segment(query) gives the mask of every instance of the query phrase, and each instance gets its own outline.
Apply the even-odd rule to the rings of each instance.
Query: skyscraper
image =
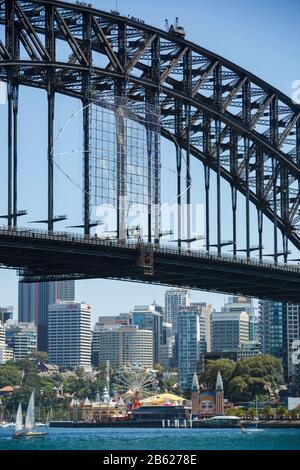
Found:
[[[295,378],[298,372],[298,367],[294,360],[295,351],[299,350],[300,338],[300,304],[273,302],[275,301],[260,301],[261,335],[262,349],[264,354],[270,354],[283,360],[285,380],[290,384],[295,382]]]
[[[300,350],[300,304],[294,304],[288,303],[283,305],[283,362],[286,382],[292,383],[296,380],[294,378],[298,371],[297,366],[297,361],[294,357],[296,351]]]
[[[249,341],[255,341],[259,340],[259,316],[253,304],[253,299],[241,296],[232,296],[234,297],[229,297],[228,301],[225,305],[221,310],[223,312],[247,312],[249,317]]]
[[[159,357],[160,347],[162,343],[163,327],[163,309],[159,306],[154,303],[150,305],[135,306],[132,314],[132,324],[138,326],[140,330],[148,330],[153,332],[153,363],[155,364],[159,362]]]
[[[165,305],[163,321],[167,323],[172,323],[172,328],[173,334],[177,334],[177,320],[180,307],[186,307],[190,305],[190,292],[185,289],[170,289],[165,292]]]
[[[88,368],[91,366],[91,306],[83,303],[73,302],[60,302],[49,306],[48,313],[48,335],[49,357],[49,363],[64,366],[68,368],[74,368],[78,366]]]
[[[92,355],[93,365],[96,366],[109,360],[111,365],[116,368],[129,364],[152,368],[153,366],[153,332],[149,330],[140,330],[138,326],[114,324],[110,325],[102,325],[97,323],[94,328],[92,338]]]
[[[200,358],[200,354],[206,352],[206,343],[205,334],[206,328],[205,317],[201,313],[201,309],[195,305],[190,307],[180,308],[178,316],[178,363],[179,383],[182,388],[187,389],[191,386],[194,374],[198,367],[198,363]]]
[[[261,342],[263,355],[264,354],[272,355],[281,359],[282,359],[283,355],[283,304],[279,302],[262,300],[259,303],[260,318],[261,334]]]
[[[39,351],[48,351],[47,339],[48,307],[50,304],[54,304],[58,301],[74,301],[75,297],[75,281],[71,280],[69,281],[59,281],[35,283],[29,283],[19,282],[18,311],[18,320],[22,323],[34,323],[37,327],[37,346]]]
[[[249,341],[249,318],[248,313],[238,311],[234,312],[212,312],[212,352],[232,351],[237,349],[242,342]]]

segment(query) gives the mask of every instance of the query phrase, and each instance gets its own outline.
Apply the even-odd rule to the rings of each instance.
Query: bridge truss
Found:
[[[243,250],[249,260],[255,250],[260,260],[264,257],[263,246],[264,216],[273,223],[272,256],[276,265],[282,255],[284,263],[288,263],[289,243],[299,251],[300,245],[300,106],[267,83],[227,60],[186,40],[184,36],[161,30],[134,19],[76,4],[53,0],[0,0],[0,24],[5,30],[4,39],[0,41],[0,79],[8,83],[8,199],[6,219],[9,227],[16,227],[19,216],[23,215],[18,206],[18,94],[20,85],[46,90],[48,98],[48,201],[47,228],[50,233],[58,220],[53,209],[54,178],[52,153],[54,137],[55,94],[59,93],[82,100],[83,108],[84,150],[84,209],[83,226],[85,235],[89,235],[92,225],[90,214],[89,116],[87,107],[93,93],[105,95],[111,93],[161,108],[161,135],[176,144],[178,220],[178,247],[181,248],[183,230],[181,216],[183,167],[186,171],[186,202],[189,208],[191,200],[191,159],[195,158],[202,162],[204,169],[206,220],[206,251],[210,252],[214,245],[220,257],[224,243],[222,237],[222,180],[226,180],[231,186],[232,249],[234,257]],[[237,241],[237,194],[242,194],[245,200],[245,246],[239,247]],[[217,242],[212,246],[210,205],[212,172],[216,175],[216,190],[217,212],[216,216]],[[252,227],[250,204],[255,206],[257,213],[258,246],[251,245]],[[58,44],[62,40],[71,53],[65,58],[61,59]],[[191,238],[190,218],[188,213],[187,222],[187,239]],[[278,237],[280,232],[282,236],[282,251]],[[183,166],[183,154],[187,163]]]

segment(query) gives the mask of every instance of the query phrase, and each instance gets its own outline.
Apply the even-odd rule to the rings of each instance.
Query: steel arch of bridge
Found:
[[[19,214],[17,194],[17,135],[18,91],[20,85],[41,88],[48,92],[48,230],[52,231],[56,221],[53,205],[53,161],[52,157],[55,94],[60,93],[79,99],[86,105],[90,99],[90,90],[104,93],[113,92],[135,100],[147,101],[161,107],[163,136],[179,144],[175,147],[178,176],[178,201],[181,205],[182,148],[186,153],[188,172],[192,155],[203,163],[205,174],[206,214],[206,249],[210,250],[211,243],[209,209],[210,175],[213,170],[217,176],[217,248],[220,255],[222,246],[221,207],[221,179],[229,181],[232,190],[233,254],[237,255],[237,192],[243,193],[246,201],[246,255],[251,258],[251,239],[250,202],[256,206],[258,216],[259,258],[263,258],[263,214],[272,221],[274,228],[274,260],[276,264],[280,254],[278,248],[278,230],[282,232],[284,261],[288,260],[288,240],[299,250],[300,246],[299,206],[300,200],[300,106],[265,82],[231,62],[188,41],[184,37],[163,31],[136,20],[78,5],[54,0],[0,0],[0,24],[5,25],[5,41],[0,41],[0,78],[8,83],[8,207],[7,218],[9,226],[16,226]],[[84,231],[88,235],[91,227],[89,204],[89,146],[88,113],[84,112]],[[59,62],[56,45],[57,40],[64,40],[72,52],[67,61]],[[191,191],[188,187],[186,203],[190,203]],[[94,60],[95,52],[100,58],[98,64]],[[26,58],[21,57],[21,50]]]

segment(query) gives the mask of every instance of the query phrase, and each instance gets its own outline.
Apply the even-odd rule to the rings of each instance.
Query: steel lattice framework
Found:
[[[17,195],[17,142],[18,88],[22,85],[44,89],[48,95],[48,230],[53,231],[55,219],[53,204],[53,161],[52,157],[55,94],[60,93],[82,100],[84,106],[89,102],[92,92],[110,93],[145,102],[161,108],[161,135],[176,143],[176,159],[178,176],[177,193],[179,206],[181,202],[182,150],[186,153],[187,174],[190,174],[191,156],[196,158],[204,164],[206,204],[206,250],[210,251],[211,243],[209,207],[212,171],[217,174],[217,243],[218,255],[222,253],[221,194],[221,182],[223,178],[231,185],[233,250],[234,256],[239,251],[237,245],[237,193],[242,193],[246,202],[246,255],[249,260],[252,254],[250,204],[256,205],[258,219],[258,245],[259,259],[263,258],[263,215],[272,221],[274,229],[274,260],[276,264],[281,254],[288,261],[288,242],[300,249],[300,166],[300,106],[264,81],[227,60],[186,40],[184,36],[162,31],[137,20],[110,13],[99,11],[87,6],[52,0],[0,0],[0,24],[5,25],[5,40],[0,42],[0,78],[8,83],[8,172],[8,226],[16,226],[19,214]],[[88,236],[91,226],[89,203],[89,122],[88,111],[84,111],[84,231]],[[71,51],[67,59],[61,60],[58,52],[57,41],[64,41]],[[187,177],[187,204],[191,202],[191,188]],[[278,231],[283,236],[283,252],[279,251]],[[178,236],[180,244],[182,226],[179,219]]]

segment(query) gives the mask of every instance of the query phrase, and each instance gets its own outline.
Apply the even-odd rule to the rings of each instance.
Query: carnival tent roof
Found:
[[[158,395],[157,395],[141,400],[141,403],[144,405],[160,406],[163,405],[171,405],[175,406],[179,404],[181,404],[184,399],[184,398],[175,395],[170,393],[163,393]]]

